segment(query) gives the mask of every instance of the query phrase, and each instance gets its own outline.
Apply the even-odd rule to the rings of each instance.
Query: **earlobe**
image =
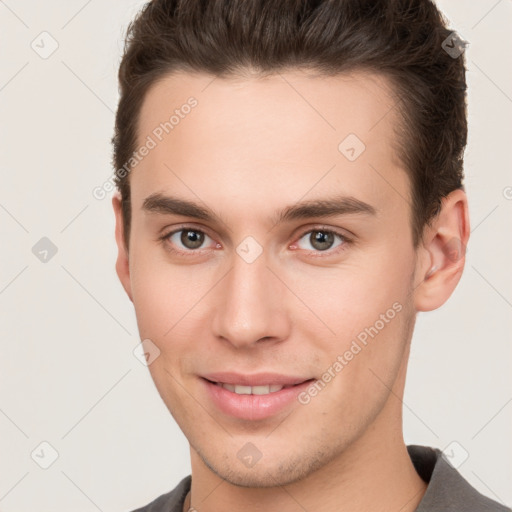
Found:
[[[116,271],[122,285],[131,301],[133,302],[131,290],[131,285],[129,263],[128,251],[125,244],[124,235],[123,217],[122,206],[122,202],[120,194],[117,191],[112,198],[112,203],[115,215],[115,237],[118,250],[118,254],[116,262]]]
[[[448,300],[461,278],[465,263],[466,248],[469,237],[469,216],[466,193],[461,189],[457,189],[444,198],[442,202],[441,210],[430,226],[425,229],[422,246],[423,258],[418,259],[417,274],[420,284],[416,286],[414,293],[416,311],[430,311],[438,308]]]

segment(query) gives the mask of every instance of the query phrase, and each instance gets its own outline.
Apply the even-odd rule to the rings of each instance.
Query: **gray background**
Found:
[[[0,366],[0,511],[128,511],[171,489],[190,471],[187,443],[157,393],[146,368],[132,354],[139,341],[133,308],[115,275],[114,223],[110,199],[94,200],[92,190],[112,175],[110,142],[117,99],[116,74],[126,25],[144,2],[122,0],[48,0],[44,2],[0,0],[0,169],[0,228],[2,244],[0,254],[1,361]],[[512,209],[511,143],[512,85],[510,31],[512,24],[511,0],[441,0],[437,3],[469,46],[466,51],[468,66],[470,135],[465,164],[472,230],[465,273],[452,298],[439,310],[419,315],[412,350],[404,402],[405,442],[447,448],[463,475],[478,489],[496,500],[512,505],[512,451],[511,320],[512,296],[511,247]],[[43,263],[31,250],[45,236],[59,249]],[[56,42],[59,48],[46,59],[34,50],[49,51]],[[53,451],[41,442],[48,442],[59,456],[48,468]]]

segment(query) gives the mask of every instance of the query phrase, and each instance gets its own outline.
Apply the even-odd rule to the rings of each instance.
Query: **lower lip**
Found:
[[[297,397],[300,392],[304,390],[312,383],[314,378],[297,385],[264,395],[240,394],[230,391],[205,379],[201,379],[204,383],[209,394],[215,405],[225,414],[246,420],[260,420],[268,418],[280,412],[295,401],[297,404]]]

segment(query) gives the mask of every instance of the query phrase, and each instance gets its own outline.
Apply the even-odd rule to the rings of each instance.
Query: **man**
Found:
[[[138,511],[299,511],[411,511],[506,510],[503,506],[476,492],[435,448],[404,445],[402,430],[402,401],[410,343],[417,312],[435,310],[449,299],[463,272],[469,229],[467,200],[462,183],[463,153],[467,136],[464,59],[460,42],[447,28],[437,8],[428,0],[363,1],[187,0],[149,2],[130,27],[119,73],[121,93],[113,142],[118,194],[112,199],[116,217],[117,273],[134,307],[152,378],[166,405],[189,441],[192,473],[173,490]]]

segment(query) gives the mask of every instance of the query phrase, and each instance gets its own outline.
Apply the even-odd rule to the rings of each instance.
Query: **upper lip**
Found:
[[[312,379],[303,377],[291,376],[268,372],[255,374],[242,374],[231,372],[216,372],[203,375],[201,376],[209,381],[235,385],[236,384],[248,386],[273,385],[277,385],[288,386],[302,383]]]

